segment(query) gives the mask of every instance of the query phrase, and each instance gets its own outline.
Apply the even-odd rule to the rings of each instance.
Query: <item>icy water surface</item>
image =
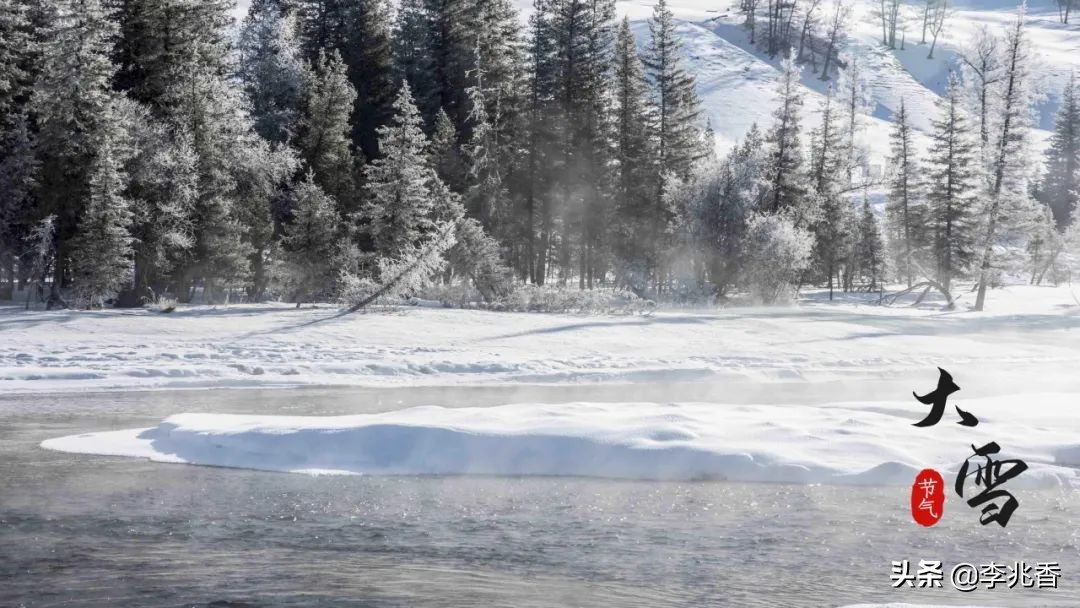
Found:
[[[0,606],[258,606],[471,607],[833,606],[870,601],[1007,606],[1080,606],[1080,495],[1063,491],[1023,492],[1020,508],[1007,530],[977,525],[977,514],[951,499],[944,521],[933,529],[918,528],[909,518],[907,489],[732,484],[719,482],[667,483],[554,478],[321,477],[152,463],[138,460],[52,453],[36,447],[42,439],[86,431],[150,426],[170,414],[185,411],[329,415],[381,411],[420,404],[487,405],[517,400],[696,399],[714,397],[715,386],[637,387],[604,387],[499,389],[209,391],[0,397]],[[902,559],[959,562],[1060,561],[1064,574],[1058,591],[891,590],[890,561]],[[773,390],[776,400],[835,398],[834,390]],[[738,398],[738,388],[725,387],[724,395]]]

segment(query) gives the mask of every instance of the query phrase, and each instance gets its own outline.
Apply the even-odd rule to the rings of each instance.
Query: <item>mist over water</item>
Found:
[[[543,478],[310,476],[151,463],[139,460],[68,455],[38,449],[41,439],[80,432],[151,425],[180,411],[315,415],[377,412],[415,405],[478,406],[517,401],[715,399],[835,400],[839,386],[764,390],[703,385],[681,385],[360,390],[206,391],[5,397],[0,400],[0,605],[25,606],[586,606],[833,606],[868,601],[1009,606],[1076,606],[1080,593],[1067,583],[1080,569],[1080,538],[1073,491],[1024,491],[1020,508],[1007,530],[978,526],[976,514],[957,502],[947,502],[945,520],[932,530],[912,524],[904,489],[754,484],[625,482],[589,479]],[[891,559],[985,562],[1061,561],[1064,587],[1056,592],[921,590],[895,593],[888,583]],[[879,396],[887,387],[864,387]]]

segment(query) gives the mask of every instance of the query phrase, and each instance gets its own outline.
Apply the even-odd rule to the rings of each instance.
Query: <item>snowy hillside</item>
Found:
[[[944,91],[949,70],[957,65],[957,55],[981,25],[1000,31],[1014,20],[1017,4],[1009,0],[958,0],[935,49],[935,59],[927,59],[929,44],[920,44],[921,23],[912,4],[905,49],[889,50],[880,43],[880,21],[873,13],[873,0],[854,0],[854,14],[847,31],[846,50],[864,67],[873,90],[873,105],[866,122],[863,143],[872,153],[871,162],[881,164],[888,150],[887,128],[902,98],[907,102],[918,129],[927,131],[936,113],[934,101]],[[727,151],[753,123],[768,125],[776,102],[775,87],[779,74],[779,65],[751,46],[738,9],[738,0],[674,0],[668,4],[679,20],[691,70],[697,78],[699,94],[716,133],[718,150]],[[1052,126],[1060,92],[1072,71],[1080,69],[1080,23],[1060,24],[1054,0],[1034,0],[1028,4],[1029,34],[1039,62],[1035,69],[1044,96],[1038,107],[1037,125],[1045,132]],[[644,42],[653,2],[644,0],[637,2],[617,2],[618,15],[630,17],[640,43]],[[814,122],[827,85],[808,71],[802,79],[808,93],[806,108],[808,119]],[[531,11],[530,0],[518,0],[523,22]],[[234,13],[239,20],[246,12],[247,0],[240,0]],[[1035,134],[1040,146],[1047,136],[1046,132]]]
[[[958,52],[970,41],[976,28],[982,25],[1000,31],[1015,19],[1016,4],[1004,0],[960,2],[948,20],[932,60],[927,58],[929,45],[919,44],[919,24],[913,19],[904,49],[890,50],[881,45],[880,21],[873,13],[874,2],[858,0],[849,26],[845,50],[860,64],[872,89],[872,107],[865,123],[864,143],[872,152],[871,162],[881,164],[888,150],[888,125],[902,98],[907,102],[917,128],[926,132],[936,114],[935,100],[945,89],[949,70],[956,66]],[[775,102],[775,86],[779,76],[779,61],[772,61],[750,44],[737,3],[676,0],[669,6],[684,23],[684,41],[705,107],[717,135],[719,149],[727,149],[754,123],[768,125]],[[1038,0],[1029,4],[1028,15],[1029,33],[1037,58],[1036,72],[1044,98],[1038,107],[1038,124],[1044,131],[1052,126],[1060,92],[1072,70],[1080,68],[1080,24],[1063,25],[1058,22],[1056,6],[1051,0]],[[812,125],[828,85],[806,69],[802,79],[808,93],[805,106],[808,119]],[[633,20],[644,21],[650,13],[649,3],[619,3],[619,7]],[[637,30],[639,37],[648,32],[643,22]],[[1046,132],[1035,134],[1039,143],[1047,137]]]

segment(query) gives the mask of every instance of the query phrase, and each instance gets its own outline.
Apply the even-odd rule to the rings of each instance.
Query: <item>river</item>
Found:
[[[327,415],[384,411],[414,405],[490,405],[515,400],[619,400],[627,395],[626,386],[491,388],[214,390],[0,396],[0,606],[206,606],[509,607],[824,606],[893,601],[947,605],[1080,606],[1080,496],[1069,490],[1024,490],[1018,512],[1007,529],[978,526],[978,513],[952,499],[945,519],[935,528],[921,529],[910,520],[907,489],[724,483],[635,482],[572,478],[313,476],[153,463],[141,460],[54,453],[37,447],[43,439],[88,431],[151,426],[170,414],[189,411]],[[1063,572],[1059,590],[983,590],[964,594],[952,588],[892,590],[889,575],[892,560],[971,562],[1059,561]],[[633,399],[715,398],[716,387],[656,386],[632,388]],[[828,388],[773,392],[776,399],[836,398]],[[738,389],[723,389],[724,396],[739,398]]]

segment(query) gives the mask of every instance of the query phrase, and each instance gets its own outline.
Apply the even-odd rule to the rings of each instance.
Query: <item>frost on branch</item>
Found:
[[[392,301],[419,291],[433,282],[446,265],[446,254],[456,241],[454,223],[444,221],[427,240],[419,245],[406,245],[396,255],[379,257],[375,262],[376,271],[373,276],[361,276],[347,272],[342,276],[340,299],[349,312],[355,312],[379,300]]]

